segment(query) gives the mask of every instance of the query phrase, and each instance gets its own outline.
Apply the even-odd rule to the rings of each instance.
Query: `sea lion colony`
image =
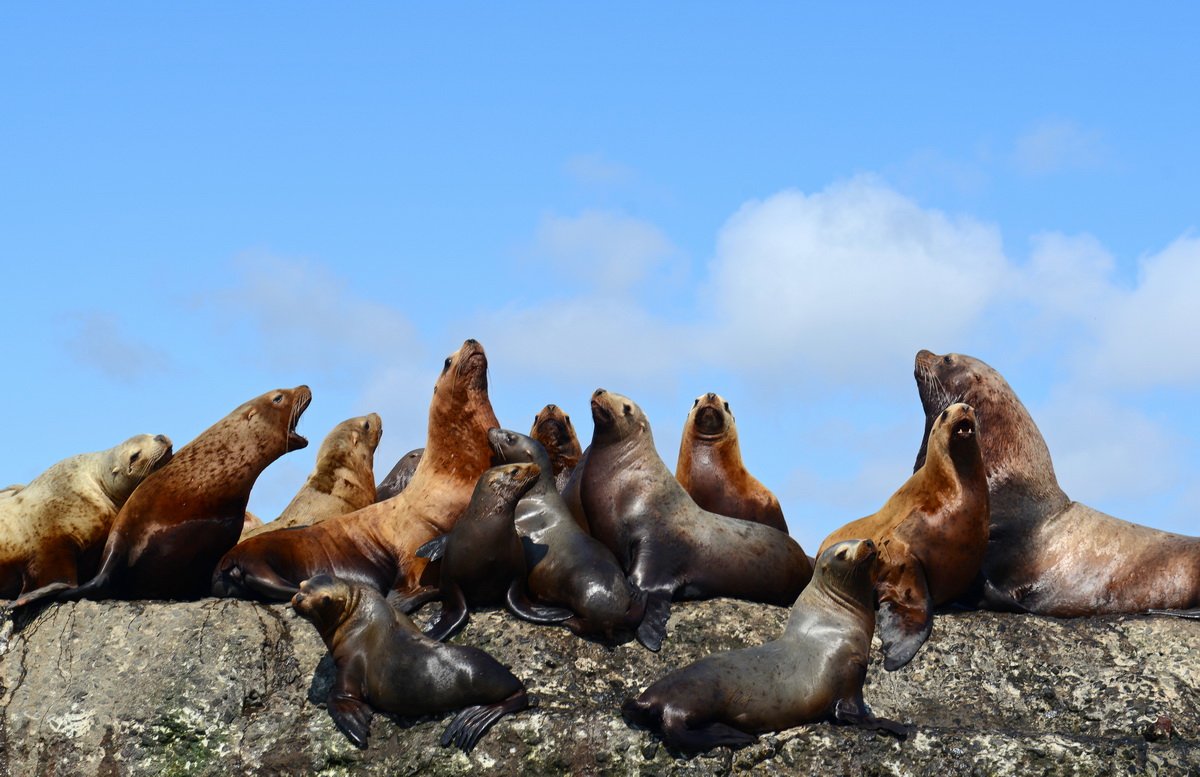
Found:
[[[466,627],[471,607],[505,604],[516,616],[610,645],[635,640],[655,651],[665,639],[671,601],[727,596],[792,608],[783,635],[763,645],[716,653],[668,674],[619,709],[629,726],[652,730],[679,754],[748,743],[761,733],[819,721],[858,726],[905,738],[908,726],[871,715],[862,696],[871,639],[878,621],[887,671],[906,665],[932,632],[934,608],[945,604],[1062,616],[1151,611],[1200,618],[1200,540],[1126,523],[1069,500],[1057,485],[1049,452],[1030,415],[998,372],[971,356],[918,352],[914,370],[926,424],[913,474],[876,514],[848,523],[825,539],[814,561],[787,534],[777,498],[745,469],[729,402],[713,392],[698,397],[688,418],[674,475],[657,454],[646,416],[633,400],[601,388],[592,393],[592,444],[582,451],[569,418],[553,404],[536,414],[529,436],[501,429],[488,398],[486,354],[472,339],[446,359],[435,384],[425,447],[404,456],[376,492],[373,455],[383,429],[377,414],[348,419],[329,432],[312,473],[280,519],[252,532],[246,505],[256,477],[276,458],[308,444],[295,428],[313,396],[306,386],[270,391],[240,406],[174,454],[166,436],[141,435],[105,451],[60,461],[28,485],[0,491],[0,597],[12,599],[8,612],[79,598],[195,599],[211,595],[289,602],[320,633],[334,659],[338,677],[327,701],[332,722],[356,745],[365,748],[374,711],[408,715],[456,712],[441,741],[469,751],[499,718],[537,704],[519,679],[481,650],[441,642]],[[443,609],[423,634],[407,615],[436,598]]]

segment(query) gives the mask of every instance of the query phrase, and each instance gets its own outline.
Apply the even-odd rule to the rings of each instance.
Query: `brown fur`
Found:
[[[582,449],[570,418],[561,408],[553,404],[547,404],[535,417],[529,436],[541,443],[549,455],[556,486],[561,493],[582,456]]]

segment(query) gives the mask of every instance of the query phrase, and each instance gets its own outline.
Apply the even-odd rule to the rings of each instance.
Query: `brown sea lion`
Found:
[[[767,525],[787,533],[788,529],[778,498],[747,471],[742,460],[735,419],[727,401],[720,395],[710,392],[695,399],[684,427],[676,470],[676,478],[693,499],[704,509],[719,514]]]
[[[794,604],[782,637],[759,646],[715,653],[657,680],[636,699],[627,699],[621,713],[629,725],[658,732],[670,748],[689,753],[721,746],[739,747],[753,742],[759,734],[823,720],[883,731],[905,738],[909,729],[893,721],[872,716],[863,699],[863,688],[875,618],[872,588],[875,548],[870,540],[841,542],[820,554],[814,576]]]
[[[329,518],[358,510],[375,502],[373,456],[382,434],[382,421],[376,413],[348,419],[335,426],[326,437],[318,450],[315,467],[302,488],[274,521],[242,533],[241,540],[273,530],[316,524]]]
[[[376,488],[375,501],[380,502],[395,496],[406,488],[411,481],[424,452],[424,448],[417,448],[403,455]]]
[[[569,511],[553,480],[547,451],[537,440],[508,430],[494,429],[488,433],[497,463],[532,462],[542,470],[538,480],[516,503],[515,525],[524,547],[529,589],[535,600],[569,608],[576,615],[563,623],[576,634],[612,643],[634,636],[648,649],[658,651],[665,636],[670,604],[658,599],[650,599],[629,582],[611,551],[580,528]]]
[[[1178,535],[1123,521],[1069,499],[1059,486],[1046,443],[1030,415],[1004,378],[985,362],[960,354],[937,355],[922,349],[915,358],[915,376],[926,419],[926,435],[916,460],[917,468],[925,461],[930,427],[946,406],[955,401],[968,402],[976,411],[990,500],[990,537],[978,584],[971,593],[970,603],[989,608],[1064,617],[1145,611],[1151,609],[1191,610],[1190,615],[1200,617],[1200,538]]]
[[[427,636],[440,641],[447,639],[462,629],[469,620],[469,609],[504,603],[512,613],[525,620],[543,624],[561,623],[574,615],[568,609],[538,606],[530,600],[523,546],[514,524],[514,517],[517,501],[537,483],[542,470],[534,463],[515,463],[488,469],[479,479],[467,510],[448,533],[426,543],[417,550],[417,556],[441,561],[438,586],[443,609],[437,619],[425,632]]]
[[[57,600],[116,598],[196,599],[209,594],[214,567],[223,554],[235,544],[244,524],[248,497],[259,474],[282,454],[307,446],[307,440],[295,432],[297,421],[312,400],[308,386],[274,390],[245,403],[192,440],[164,466],[144,479],[115,518],[104,548],[99,571],[90,581],[75,588],[65,583],[50,584],[20,598],[13,607],[21,607],[49,596]]]
[[[334,723],[357,747],[366,748],[374,710],[409,716],[460,710],[441,737],[442,747],[453,743],[468,753],[482,736],[501,716],[525,709],[537,702],[528,696],[522,683],[496,660],[479,648],[441,644],[424,636],[407,616],[393,609],[376,589],[323,574],[302,582],[291,602],[297,613],[314,624],[328,648],[336,666],[336,680],[326,704]]]
[[[535,417],[529,436],[539,442],[544,447],[553,468],[553,476],[557,489],[561,493],[582,455],[582,449],[570,418],[561,408],[554,404],[547,404]]]
[[[490,467],[491,454],[486,431],[499,426],[488,397],[487,359],[482,346],[472,338],[446,360],[435,387],[430,407],[428,441],[410,486],[395,497],[312,526],[267,533],[243,541],[222,559],[213,578],[214,595],[289,600],[301,581],[323,572],[397,594],[419,596],[437,589],[420,583],[428,560],[414,556],[416,549],[432,538],[449,531],[468,506],[478,477]]]
[[[876,591],[878,629],[881,637],[885,669],[893,671],[907,664],[932,632],[933,608],[960,598],[979,573],[988,542],[988,492],[975,415],[971,406],[956,402],[938,414],[930,432],[926,461],[877,513],[854,521],[828,535],[817,555],[838,542],[856,538],[872,539],[879,549],[879,572]]]
[[[80,577],[87,579],[95,574],[99,557],[114,519],[134,490],[148,475],[167,463],[172,456],[172,443],[166,436],[145,434],[133,437],[108,450],[77,455],[56,463],[28,484],[12,491],[8,498],[0,500],[0,598],[8,600],[51,583],[76,585]]]
[[[771,527],[730,518],[703,510],[690,498],[658,455],[647,418],[639,407],[627,398],[598,388],[591,400],[595,429],[580,484],[580,498],[593,535],[613,552],[632,583],[651,596],[672,600],[701,599],[722,596],[789,606],[812,576],[812,563],[793,538]]]

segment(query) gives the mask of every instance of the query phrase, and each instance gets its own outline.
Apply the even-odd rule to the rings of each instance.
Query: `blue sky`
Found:
[[[428,398],[442,358],[471,336],[489,349],[494,406],[502,423],[524,432],[545,402],[562,404],[589,438],[588,395],[602,385],[642,403],[670,466],[692,397],[711,390],[725,394],[737,415],[748,467],[780,496],[792,530],[810,552],[836,526],[874,510],[909,476],[923,424],[910,369],[916,349],[970,352],[1001,370],[1035,414],[1069,495],[1134,521],[1198,534],[1200,332],[1200,144],[1196,144],[1199,10],[1184,4],[1127,9],[1079,5],[797,7],[791,4],[380,5],[148,4],[7,6],[0,10],[0,252],[7,291],[0,313],[6,354],[0,480],[24,483],[58,459],[146,432],[169,434],[179,446],[253,394],[306,381],[315,398],[300,427],[313,444],[276,462],[258,482],[250,507],[268,519],[279,512],[310,470],[320,438],[341,419],[375,410],[385,419],[377,472],[423,441]]]

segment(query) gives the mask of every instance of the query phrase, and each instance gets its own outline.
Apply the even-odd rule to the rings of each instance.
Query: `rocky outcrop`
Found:
[[[576,638],[564,629],[532,626],[499,611],[477,614],[457,641],[481,646],[510,667],[540,699],[540,708],[500,720],[470,756],[436,745],[449,716],[408,721],[376,716],[369,750],[358,751],[338,732],[321,705],[333,675],[316,631],[285,606],[210,599],[196,603],[76,603],[53,606],[20,629],[6,622],[0,630],[0,772],[5,775],[450,774],[721,774],[754,770],[809,774],[1200,774],[1200,623],[1137,616],[1068,620],[980,613],[938,615],[932,637],[909,666],[891,675],[873,663],[864,695],[876,713],[915,725],[908,741],[820,723],[763,737],[751,747],[680,760],[646,733],[627,728],[617,712],[620,702],[668,671],[716,650],[759,643],[780,633],[787,610],[726,600],[676,605],[662,653],[653,655],[634,643],[610,649]]]

